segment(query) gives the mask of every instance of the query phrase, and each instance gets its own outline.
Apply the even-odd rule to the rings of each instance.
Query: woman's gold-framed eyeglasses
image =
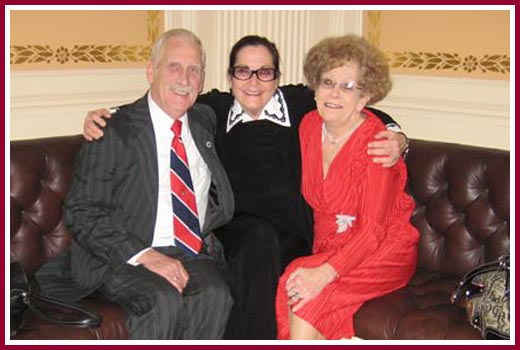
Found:
[[[352,82],[338,83],[329,78],[322,78],[319,82],[319,86],[324,89],[331,90],[338,86],[340,91],[344,93],[352,92],[353,91],[357,89],[358,90],[362,90],[362,88],[358,86],[355,82]]]

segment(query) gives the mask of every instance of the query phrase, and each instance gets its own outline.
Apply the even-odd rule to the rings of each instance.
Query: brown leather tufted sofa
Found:
[[[33,273],[46,261],[57,255],[69,245],[72,238],[64,223],[62,205],[70,187],[74,157],[81,146],[82,136],[74,136],[18,141],[11,142],[10,153],[10,261],[20,261],[29,274]],[[23,323],[23,329],[13,339],[76,339],[80,340],[99,339],[128,339],[128,331],[125,324],[123,309],[118,305],[100,299],[92,295],[79,303],[103,316],[103,320],[100,328],[76,328],[57,326],[44,321],[31,312],[27,313]]]
[[[409,173],[409,190],[418,204],[412,219],[414,225],[420,230],[419,261],[417,272],[407,287],[367,303],[355,315],[356,336],[366,339],[480,339],[479,333],[468,325],[462,305],[449,305],[449,297],[459,278],[468,270],[486,261],[492,260],[509,250],[509,152],[446,143],[412,140],[407,162]],[[20,261],[31,274],[44,263],[70,244],[71,236],[63,222],[62,205],[70,185],[73,160],[82,142],[80,135],[10,142],[10,261]],[[117,305],[105,301],[94,295],[79,302],[104,316],[100,329],[81,329],[60,327],[48,324],[33,314],[26,314],[24,329],[14,339],[128,339],[128,331],[125,326],[123,310]]]
[[[464,307],[449,304],[449,298],[459,279],[467,271],[485,262],[490,261],[509,251],[510,219],[510,174],[509,152],[454,144],[413,140],[406,161],[409,174],[408,191],[416,200],[416,208],[411,220],[420,232],[418,268],[411,282],[403,289],[364,304],[355,316],[355,328],[357,336],[367,339],[481,339],[480,334],[466,323]]]

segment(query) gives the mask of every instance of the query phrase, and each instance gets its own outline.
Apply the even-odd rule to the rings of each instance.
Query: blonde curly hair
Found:
[[[359,69],[359,75],[357,83],[364,93],[371,95],[368,104],[373,104],[383,99],[392,88],[392,83],[389,71],[389,66],[386,58],[382,51],[371,44],[364,38],[353,34],[343,36],[326,38],[322,40],[310,49],[306,56],[304,64],[304,75],[309,87],[314,90],[318,87],[321,78],[323,74],[335,68],[341,67],[347,63],[354,63],[358,65]]]

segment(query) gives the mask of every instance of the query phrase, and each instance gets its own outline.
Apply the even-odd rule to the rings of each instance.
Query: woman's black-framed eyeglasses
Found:
[[[267,82],[275,80],[279,75],[278,71],[274,68],[261,68],[253,70],[246,66],[238,66],[230,69],[231,75],[235,78],[243,81],[248,80],[252,78],[254,73],[260,81]]]

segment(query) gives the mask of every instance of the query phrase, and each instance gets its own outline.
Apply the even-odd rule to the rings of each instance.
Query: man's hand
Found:
[[[177,289],[181,293],[188,283],[189,275],[179,260],[169,257],[153,249],[149,249],[137,259],[137,262],[141,264],[149,270],[163,277]]]
[[[104,135],[102,130],[106,125],[105,118],[111,118],[111,115],[108,109],[101,109],[89,112],[84,120],[83,135],[86,140],[91,141],[100,139]]]
[[[400,156],[407,146],[407,139],[403,134],[394,132],[389,130],[384,130],[375,135],[375,137],[378,141],[369,142],[367,154],[377,156],[373,158],[373,163],[380,163],[384,167],[391,167],[397,162]]]
[[[315,268],[297,268],[287,279],[285,287],[288,298],[288,303],[293,313],[297,311],[307,303],[321,293],[324,288],[337,277],[337,272],[330,264],[325,263]]]

